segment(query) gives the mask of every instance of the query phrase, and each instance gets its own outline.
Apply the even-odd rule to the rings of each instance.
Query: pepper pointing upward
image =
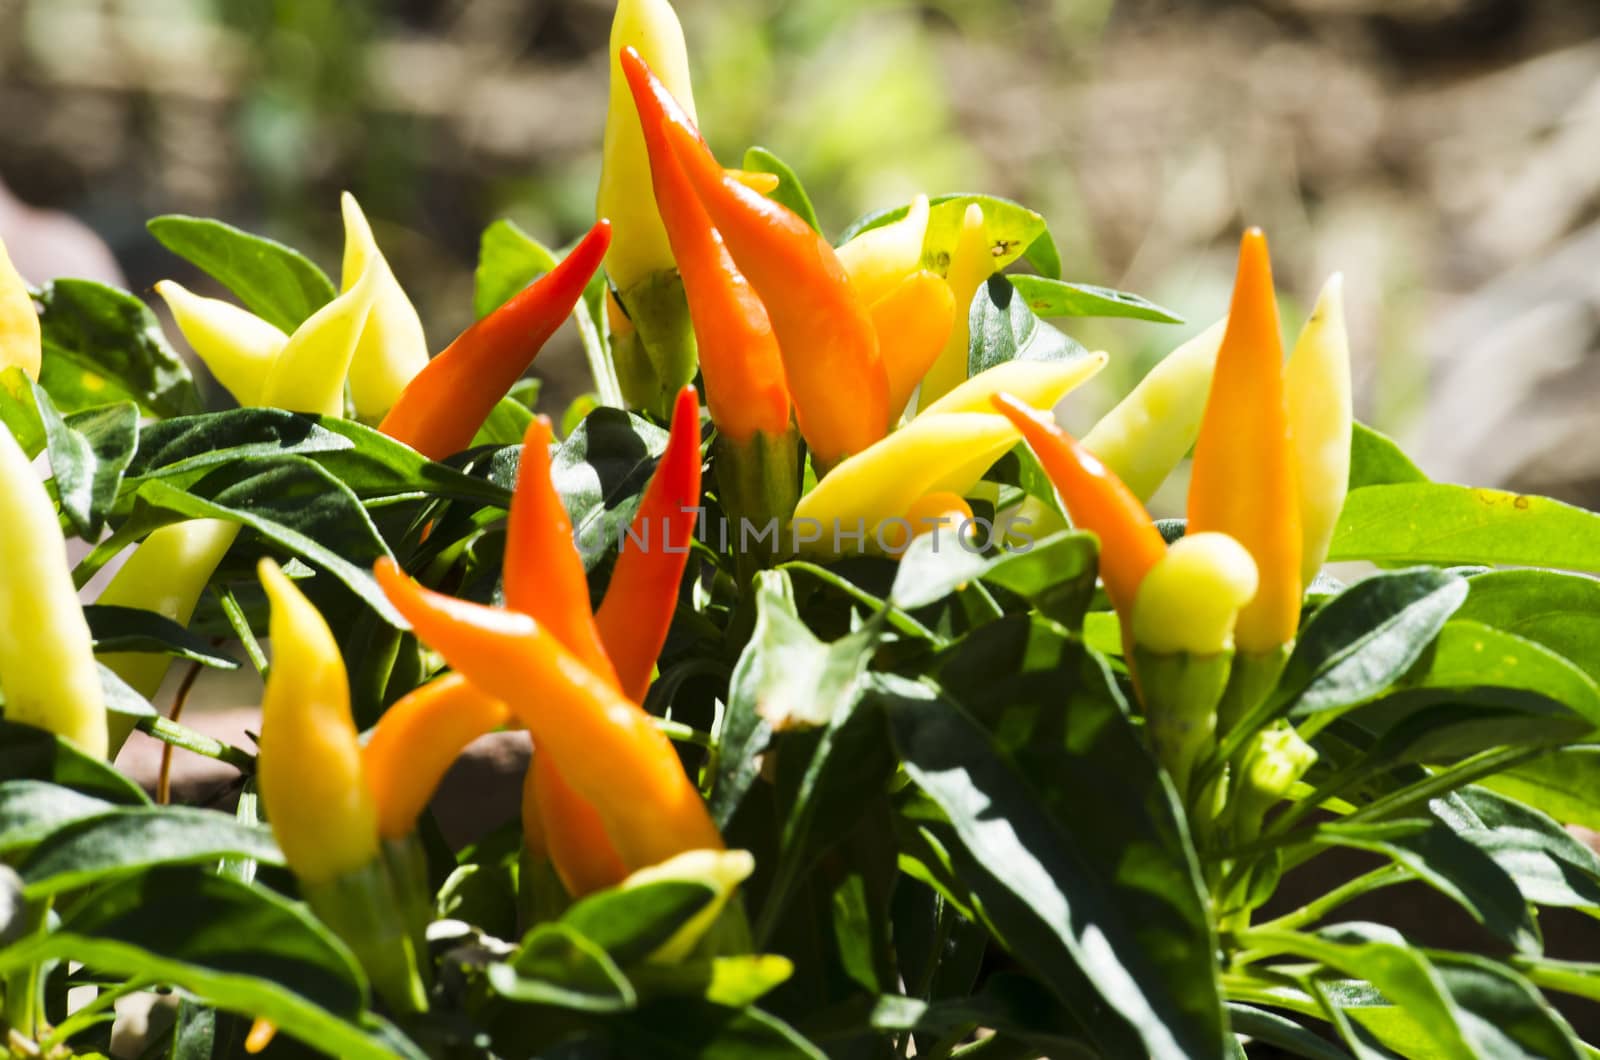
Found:
[[[1250,228],[1242,238],[1232,303],[1195,452],[1188,502],[1188,533],[1219,531],[1231,535],[1250,552],[1258,567],[1259,585],[1254,598],[1239,615],[1236,640],[1244,653],[1270,652],[1294,639],[1300,613],[1302,536],[1298,484],[1285,395],[1283,352],[1267,242],[1260,228]]]
[[[641,111],[641,120],[666,141],[731,256],[765,306],[778,343],[800,430],[819,465],[829,467],[885,436],[889,426],[889,386],[871,316],[832,247],[797,215],[725,173],[682,110],[650,105]],[[649,94],[659,104],[661,93]]]

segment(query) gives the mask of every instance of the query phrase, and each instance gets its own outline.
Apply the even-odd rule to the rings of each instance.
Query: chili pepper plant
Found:
[[[1600,966],[1577,940],[1600,907],[1600,856],[1568,825],[1600,828],[1600,585],[1600,515],[1548,499],[1432,480],[1388,438],[1354,421],[1340,278],[1327,280],[1307,321],[1281,321],[1266,234],[1243,231],[1232,296],[1079,440],[1051,414],[1110,359],[1071,337],[1081,317],[1128,317],[1158,336],[1178,318],[1141,296],[1079,283],[1039,213],[993,195],[922,195],[824,233],[798,176],[764,148],[718,159],[696,127],[689,54],[667,0],[620,0],[613,29],[604,164],[593,230],[555,250],[507,220],[483,233],[471,326],[453,340],[424,327],[353,197],[345,196],[339,282],[297,250],[210,219],[158,216],[149,234],[230,292],[214,299],[164,281],[154,291],[232,403],[207,408],[189,367],[140,295],[69,277],[29,288],[0,253],[0,1028],[10,1055],[446,1057],[1584,1057]],[[432,805],[442,775],[489,734],[530,756],[520,798],[476,807],[482,838],[452,848]],[[112,763],[134,730],[238,774],[207,806],[154,797]],[[174,717],[196,672],[242,670],[262,707],[250,740],[227,745]],[[575,321],[594,391],[552,421],[539,411],[536,354],[568,319]],[[1193,451],[1183,519],[1154,521],[1144,505]],[[1422,920],[1389,899],[1433,893]]]

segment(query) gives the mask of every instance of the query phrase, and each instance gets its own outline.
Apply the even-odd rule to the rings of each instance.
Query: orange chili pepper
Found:
[[[1137,497],[1087,449],[1055,423],[1054,417],[1002,392],[991,399],[994,406],[1012,421],[1032,448],[1059,495],[1075,527],[1094,532],[1100,540],[1100,575],[1108,596],[1127,629],[1141,581],[1166,552],[1166,544]]]
[[[654,194],[683,285],[698,347],[708,406],[720,432],[739,444],[747,443],[758,431],[780,436],[789,429],[790,403],[779,346],[766,307],[739,271],[673,153],[665,132],[669,124],[689,125],[689,119],[634,48],[624,48],[619,58],[635,100],[648,154]]]
[[[663,112],[655,120],[738,267],[763,301],[777,339],[799,427],[819,465],[830,466],[884,437],[889,427],[888,382],[871,317],[830,244],[793,212],[725,175],[694,126],[681,116]]]
[[[1242,238],[1232,302],[1195,451],[1188,500],[1188,533],[1219,531],[1232,536],[1249,551],[1258,566],[1259,590],[1239,614],[1235,640],[1242,652],[1259,653],[1275,649],[1295,638],[1300,613],[1302,533],[1294,451],[1290,435],[1284,380],[1284,360],[1267,242],[1260,228],[1250,228]]]
[[[509,716],[508,708],[453,672],[417,688],[387,708],[362,749],[362,768],[377,809],[379,835],[385,839],[398,840],[412,833],[420,814],[446,771],[470,741],[505,724]]]
[[[906,409],[912,393],[937,360],[954,326],[957,306],[950,285],[935,273],[925,270],[908,275],[873,305],[870,310],[889,383],[889,407],[892,416],[897,417]]]
[[[613,687],[620,687],[617,675],[599,635],[591,607],[586,575],[575,547],[570,519],[552,481],[549,450],[553,435],[547,417],[536,417],[525,434],[515,493],[509,515],[502,579],[507,607],[534,617],[590,670]],[[530,821],[536,823],[558,874],[571,895],[583,895],[618,883],[627,875],[596,810],[566,783],[555,760],[538,745],[524,784],[525,835]]]
[[[488,692],[502,699],[530,730],[541,753],[551,755],[576,792],[595,806],[629,870],[650,866],[689,849],[723,849],[723,843],[696,788],[685,773],[673,747],[648,714],[583,665],[557,639],[530,616],[460,600],[424,589],[385,557],[375,568],[379,584],[421,639],[442,653],[452,666]]]
[[[600,636],[626,696],[641,703],[649,686],[651,672],[667,636],[699,513],[701,470],[699,403],[695,389],[688,385],[679,392],[674,409],[669,442],[644,495],[631,532],[624,540],[605,596],[595,619]]]
[[[380,424],[380,431],[408,444],[431,459],[441,459],[466,448],[497,402],[508,392],[573,309],[604,256],[610,240],[610,224],[602,218],[563,261],[489,315],[473,324],[432,360],[408,384]]]

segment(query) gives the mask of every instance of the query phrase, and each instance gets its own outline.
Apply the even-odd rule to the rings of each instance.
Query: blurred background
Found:
[[[1362,417],[1400,438],[1435,477],[1535,491],[1600,507],[1600,452],[1591,428],[1600,397],[1600,10],[1594,0],[743,0],[681,0],[705,133],[730,165],[749,144],[765,144],[798,169],[833,234],[859,213],[927,192],[984,190],[1022,200],[1050,220],[1070,278],[1133,289],[1184,314],[1188,327],[1065,321],[1063,328],[1115,357],[1100,391],[1074,399],[1067,418],[1081,426],[1160,355],[1224,312],[1238,230],[1252,222],[1268,228],[1291,335],[1329,272],[1344,271]],[[591,221],[605,99],[606,0],[0,0],[0,229],[25,275],[123,276],[141,294],[161,277],[197,278],[143,231],[146,218],[169,211],[215,216],[299,246],[337,277],[340,189],[358,194],[401,281],[419,304],[436,349],[469,321],[476,240],[486,223],[506,215],[552,246],[571,240]],[[585,385],[573,345],[540,359],[553,411]]]

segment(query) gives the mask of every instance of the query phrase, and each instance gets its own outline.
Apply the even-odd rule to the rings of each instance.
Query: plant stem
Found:
[[[1344,820],[1350,822],[1381,817],[1451,791],[1482,777],[1491,775],[1511,766],[1546,753],[1547,749],[1532,749],[1507,747],[1488,750],[1469,757],[1419,782],[1380,798],[1348,815]]]
[[[1365,893],[1409,879],[1411,873],[1397,865],[1386,865],[1370,871],[1339,886],[1297,909],[1258,926],[1258,931],[1291,930],[1316,921],[1337,907]],[[1245,963],[1269,954],[1243,951],[1235,958],[1236,963]]]
[[[147,716],[140,719],[138,728],[146,734],[171,745],[232,765],[243,773],[253,773],[255,769],[255,757],[248,752],[232,746],[159,716]]]
[[[614,368],[607,354],[604,340],[586,302],[581,301],[573,314],[590,372],[595,384],[597,397],[601,404],[619,408],[626,408]]]

